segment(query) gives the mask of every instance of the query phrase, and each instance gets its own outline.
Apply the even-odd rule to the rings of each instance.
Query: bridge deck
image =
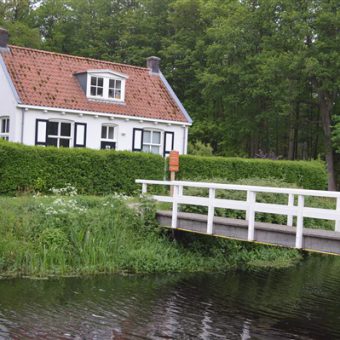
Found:
[[[266,223],[255,222],[255,242],[292,248],[295,248],[296,232],[296,228],[283,225],[277,225]],[[332,254],[336,255],[340,255],[340,233],[334,231],[315,229],[304,228],[303,233],[303,240],[302,249],[310,251]],[[214,217],[213,222],[213,236],[233,239],[247,241],[248,225],[248,221],[221,217]],[[201,234],[207,234],[207,216],[199,214],[178,212],[177,229]],[[170,228],[172,217],[171,211],[157,211],[157,218],[161,226]]]

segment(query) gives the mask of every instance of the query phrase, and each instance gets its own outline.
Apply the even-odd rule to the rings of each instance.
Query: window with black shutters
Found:
[[[143,133],[143,144],[142,151],[145,152],[156,154],[160,154],[161,146],[161,131],[149,130],[145,129]]]
[[[115,134],[116,136],[115,129],[116,127],[113,125],[104,124],[106,125],[102,125],[101,136],[101,149],[115,149],[116,147],[116,141]]]
[[[67,148],[71,146],[71,123],[67,122],[53,121],[48,121],[47,124],[47,134],[46,145],[49,146],[63,147],[67,147]]]

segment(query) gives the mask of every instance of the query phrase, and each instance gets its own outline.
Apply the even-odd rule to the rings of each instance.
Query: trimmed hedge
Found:
[[[284,161],[260,159],[227,158],[221,157],[202,157],[186,155],[180,157],[180,171],[177,177],[178,179],[193,180],[216,178],[221,178],[234,182],[240,179],[249,178],[277,178],[289,183],[294,183],[303,188],[325,190],[327,187],[327,175],[324,163],[320,161]]]
[[[136,190],[140,190],[140,185],[135,185],[135,179],[162,179],[164,174],[164,159],[160,156],[150,154],[115,151],[80,149],[57,149],[51,146],[47,148],[21,145],[0,140],[0,194],[14,194],[19,191],[36,191],[45,192],[52,188],[61,188],[69,184],[77,188],[79,193],[88,194],[103,194],[118,193],[133,194]],[[318,161],[279,161],[251,159],[214,157],[180,156],[180,171],[177,179],[194,180],[204,180],[216,178],[234,182],[240,179],[249,178],[277,178],[304,188],[313,189],[327,189],[327,176],[324,164]]]
[[[150,179],[162,179],[164,170],[164,159],[160,156],[150,154],[86,149],[59,149],[52,147],[47,148],[21,145],[0,140],[0,194],[14,194],[18,191],[39,191],[44,192],[49,189],[65,187],[68,183],[77,188],[79,193],[92,194],[108,194],[116,192],[128,194],[133,194],[135,190],[140,189],[140,185],[135,184],[135,178]]]

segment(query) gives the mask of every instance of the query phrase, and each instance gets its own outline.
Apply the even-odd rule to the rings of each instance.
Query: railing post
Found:
[[[254,241],[255,229],[255,210],[256,196],[256,192],[251,191],[247,191],[247,199],[248,207],[246,216],[248,223],[248,241]]]
[[[213,233],[213,227],[214,209],[215,211],[214,205],[215,193],[215,189],[213,188],[209,188],[209,202],[208,209],[207,228],[207,234],[212,235]]]
[[[183,185],[178,185],[178,195],[179,197],[183,195]]]
[[[293,216],[294,198],[294,194],[289,194],[288,200],[288,204],[289,212],[287,216],[287,226],[293,227]]]
[[[304,196],[302,195],[298,195],[298,211],[297,216],[296,235],[296,243],[295,248],[300,249],[302,248],[303,242],[303,223],[304,215],[303,217],[304,201]]]
[[[336,220],[335,225],[335,231],[340,232],[340,217]],[[339,215],[340,215],[340,197],[337,198],[336,210]]]
[[[147,192],[147,183],[142,183],[142,194],[146,194]]]
[[[177,198],[178,200],[179,187],[178,185],[174,185],[173,188],[173,199],[172,216],[172,220],[171,227],[174,229],[178,228],[177,227],[177,223],[178,207],[178,203]]]

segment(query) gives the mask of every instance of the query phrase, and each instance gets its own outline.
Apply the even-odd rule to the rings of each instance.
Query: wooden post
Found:
[[[213,227],[214,209],[215,190],[214,188],[209,188],[209,204],[208,208],[207,227],[207,234],[212,235],[213,233]]]
[[[171,151],[169,155],[169,163],[170,179],[171,181],[175,181],[175,175],[179,170],[179,152],[177,151]],[[174,194],[173,186],[170,186],[170,196],[173,196]]]
[[[176,229],[177,227],[177,222],[178,208],[178,204],[177,200],[178,196],[179,186],[175,185],[174,188],[173,202],[172,213],[172,221],[171,225],[172,229]]]
[[[292,211],[294,206],[294,194],[289,194],[288,201],[288,206],[290,211],[289,212],[287,216],[287,226],[293,226],[293,216],[294,216]]]
[[[254,241],[255,237],[255,210],[256,196],[256,192],[250,191],[248,191],[247,194],[247,202],[249,206],[248,207],[247,211],[248,229],[248,241]]]
[[[336,220],[335,225],[335,231],[340,232],[340,217]],[[340,215],[340,197],[337,198],[336,210],[339,215]]]
[[[175,181],[176,173],[172,171],[170,173],[170,181]],[[171,184],[170,189],[170,196],[173,196],[173,190],[174,192],[173,187]]]
[[[304,197],[303,195],[299,195],[298,198],[298,212],[297,217],[296,236],[296,243],[295,248],[300,249],[302,248],[303,242],[303,222],[304,216],[303,218],[304,201]]]

